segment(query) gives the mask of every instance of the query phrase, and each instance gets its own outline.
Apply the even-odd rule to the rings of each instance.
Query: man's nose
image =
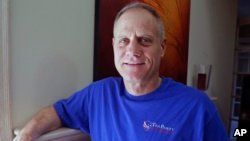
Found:
[[[132,39],[127,47],[126,54],[127,56],[131,56],[140,57],[142,54],[142,49],[140,45],[136,39],[133,39],[133,41]]]

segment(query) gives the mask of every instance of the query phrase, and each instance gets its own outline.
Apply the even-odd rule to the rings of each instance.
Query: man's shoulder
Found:
[[[97,80],[91,83],[87,86],[76,92],[75,94],[78,94],[82,96],[83,95],[93,96],[97,95],[100,96],[100,95],[105,93],[105,92],[109,91],[113,90],[111,91],[117,90],[117,88],[119,88],[121,83],[120,82],[122,81],[121,78],[117,77],[108,77],[103,79]]]
[[[163,82],[165,86],[166,84],[168,91],[170,91],[174,93],[201,93],[200,91],[192,87],[186,85],[186,84],[179,82],[178,82],[170,78],[163,78]]]
[[[195,88],[190,86],[188,86],[185,84],[178,82],[168,78],[164,78],[166,79],[170,79],[168,81],[168,91],[170,91],[173,95],[177,95],[178,97],[178,95],[186,99],[192,99],[194,101],[196,100],[201,102],[201,101],[205,102],[210,101],[209,98],[206,93]]]
[[[99,80],[95,80],[97,81],[92,82],[92,85],[107,85],[119,82],[123,81],[122,80],[122,78],[120,77],[107,77]]]
[[[211,114],[215,112],[216,110],[216,108],[214,104],[206,93],[202,91],[187,85],[177,82],[173,80],[167,85],[169,85],[168,87],[171,95],[177,99],[178,99],[178,102],[183,103],[188,103],[192,105],[197,108],[202,109],[203,109],[203,111],[211,113]]]
[[[107,88],[120,86],[121,82],[122,82],[122,78],[120,77],[109,77],[105,78],[102,79],[98,80],[97,80],[93,82],[89,85],[89,88],[95,88],[93,89],[97,88],[98,89],[103,88]]]

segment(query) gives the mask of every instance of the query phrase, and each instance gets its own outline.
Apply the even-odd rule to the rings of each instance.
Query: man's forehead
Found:
[[[121,16],[116,23],[114,29],[115,30],[119,32],[129,32],[127,33],[135,32],[139,34],[153,34],[155,31],[157,27],[157,23],[156,20],[150,13],[143,9],[132,9],[121,15]],[[145,13],[145,15],[141,15],[141,12]]]
[[[118,30],[115,35],[117,38],[120,38],[133,36],[142,37],[140,36],[147,37],[154,37],[155,35],[156,34],[152,31],[148,30],[137,30],[139,29],[135,30],[131,30],[127,29],[128,30],[124,29],[126,30]]]
[[[150,12],[145,9],[141,8],[131,8],[133,9],[129,9],[122,14],[118,20],[118,21],[123,18],[130,17],[140,18],[141,17],[154,18],[155,20],[155,18]]]

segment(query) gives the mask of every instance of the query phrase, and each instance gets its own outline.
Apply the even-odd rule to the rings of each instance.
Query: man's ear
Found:
[[[163,57],[165,54],[166,49],[167,45],[166,43],[166,39],[164,39],[161,43],[161,51],[162,49],[161,53],[161,57]]]

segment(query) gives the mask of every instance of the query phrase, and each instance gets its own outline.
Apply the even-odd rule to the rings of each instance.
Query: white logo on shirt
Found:
[[[145,131],[154,131],[159,132],[165,134],[172,134],[174,132],[174,128],[170,127],[167,126],[163,124],[159,124],[155,122],[148,121],[144,121],[143,123],[143,127]]]

